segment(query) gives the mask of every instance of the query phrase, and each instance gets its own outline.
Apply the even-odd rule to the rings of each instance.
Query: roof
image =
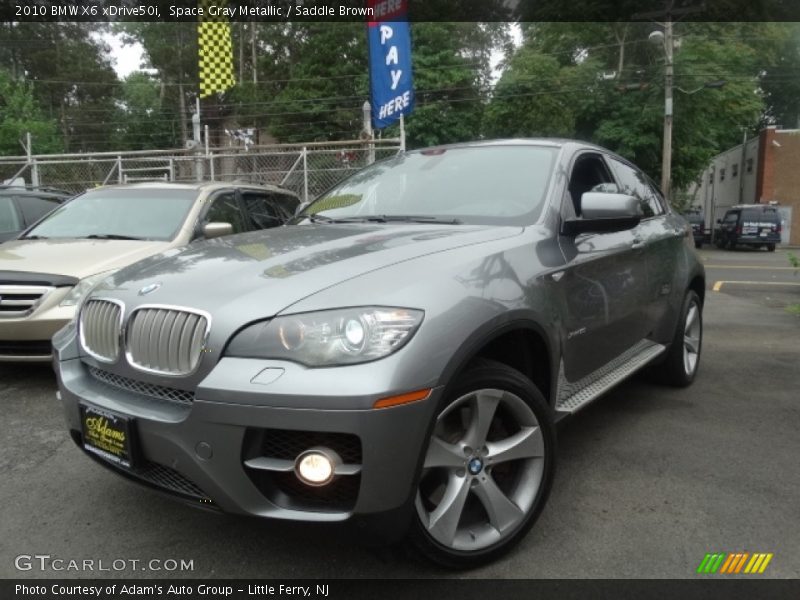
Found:
[[[728,209],[743,209],[762,208],[766,208],[777,209],[777,205],[756,203],[754,204],[742,204],[730,206]]]
[[[276,185],[268,184],[261,184],[238,181],[229,182],[221,181],[184,182],[147,181],[149,182],[141,182],[103,186],[104,189],[162,189],[166,188],[175,189],[181,189],[203,191],[213,191],[219,189],[224,189],[233,187],[259,189],[297,196],[297,194],[291,190]]]
[[[513,138],[486,140],[480,140],[468,142],[462,142],[425,148],[416,149],[410,152],[428,151],[438,149],[480,147],[509,146],[526,146],[560,148],[570,145],[574,145],[610,154],[621,159],[625,162],[629,162],[628,160],[609,149],[592,143],[581,140],[565,138],[556,138],[538,137],[536,138]]]
[[[0,194],[13,194],[19,196],[29,196],[45,198],[64,199],[72,197],[74,194],[64,190],[54,188],[46,187],[30,186],[0,185]]]

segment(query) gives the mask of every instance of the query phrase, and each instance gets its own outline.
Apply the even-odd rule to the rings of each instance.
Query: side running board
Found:
[[[555,410],[569,413],[573,413],[582,408],[631,375],[646,365],[666,350],[666,346],[646,339],[641,341],[596,371],[575,382],[568,382],[564,374],[564,365],[562,359],[558,381],[558,396]]]

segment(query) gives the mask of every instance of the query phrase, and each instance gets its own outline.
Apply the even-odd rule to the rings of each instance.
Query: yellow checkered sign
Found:
[[[230,23],[224,16],[208,16],[208,10],[204,10],[204,16],[198,24],[200,98],[206,97],[214,93],[223,91],[231,87],[235,84],[233,65],[233,56]],[[203,0],[200,5],[204,7],[212,0]],[[217,6],[224,4],[217,0]]]

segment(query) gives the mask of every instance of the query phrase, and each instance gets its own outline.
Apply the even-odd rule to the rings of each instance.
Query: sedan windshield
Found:
[[[23,238],[78,238],[101,239],[134,239],[168,241],[176,236],[198,194],[196,190],[185,189],[132,188],[124,189],[91,190],[62,205],[27,233]]]
[[[410,153],[377,163],[361,171],[326,193],[306,208],[300,216],[316,222],[356,221],[445,223],[528,224],[535,222],[541,211],[558,148],[530,145],[526,146],[493,146],[462,148],[443,148]]]

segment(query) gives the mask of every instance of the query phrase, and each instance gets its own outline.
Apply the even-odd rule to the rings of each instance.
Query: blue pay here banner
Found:
[[[380,9],[388,2],[369,2],[375,9],[374,15],[384,13],[389,20],[368,22],[368,29],[372,117],[374,129],[382,129],[393,123],[403,115],[408,115],[413,111],[414,103],[413,78],[411,67],[411,52],[410,27],[405,18],[405,0],[387,0],[395,9],[389,13]]]

